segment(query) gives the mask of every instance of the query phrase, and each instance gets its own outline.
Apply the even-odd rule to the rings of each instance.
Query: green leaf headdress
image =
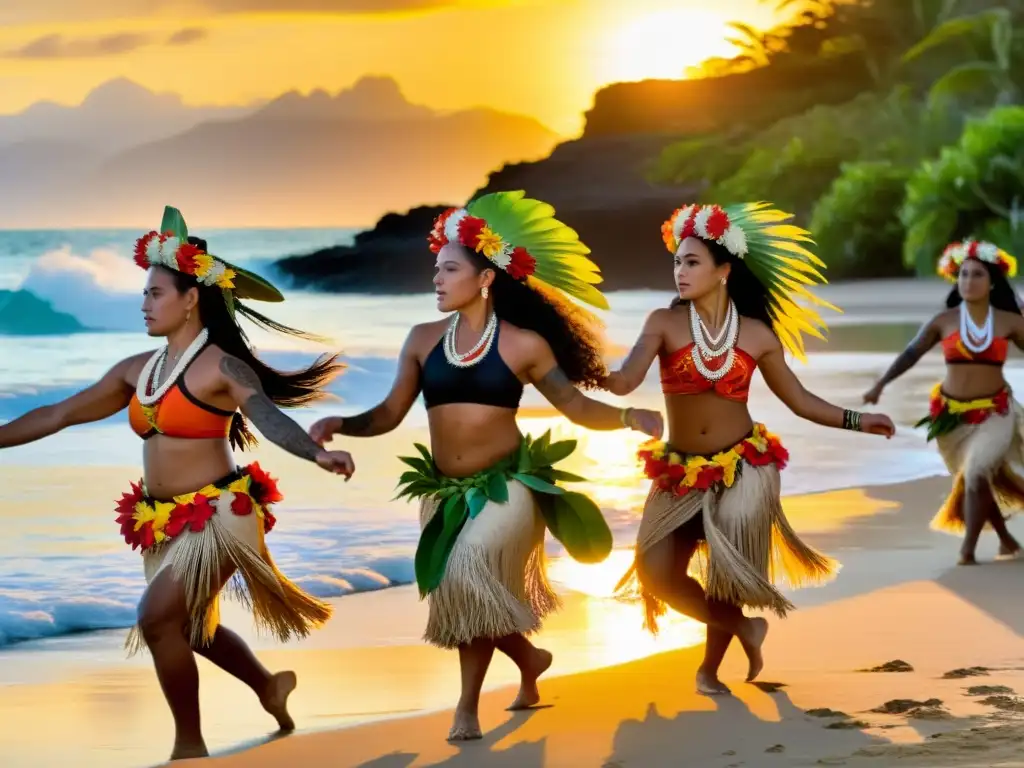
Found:
[[[203,285],[220,287],[224,292],[229,308],[233,308],[234,299],[249,299],[268,302],[280,302],[285,299],[278,289],[263,278],[204,251],[188,242],[188,229],[182,214],[175,208],[166,206],[159,231],[152,231],[139,238],[136,243],[134,257],[138,266],[145,269],[158,265],[194,276]]]
[[[428,240],[432,252],[436,253],[449,242],[457,243],[484,256],[513,278],[537,290],[554,289],[597,308],[608,309],[607,299],[595,286],[602,281],[599,268],[588,256],[590,249],[581,241],[575,231],[554,217],[555,209],[547,203],[525,197],[525,192],[520,190],[486,194],[472,201],[464,208],[448,209],[436,219]]]
[[[718,243],[743,262],[768,291],[769,297],[768,311],[773,323],[773,328],[786,350],[802,361],[807,360],[802,332],[824,340],[825,323],[814,309],[797,303],[800,299],[809,304],[842,312],[838,308],[814,295],[807,287],[828,282],[817,268],[825,269],[825,264],[801,243],[814,244],[809,232],[788,222],[793,215],[773,208],[766,201],[721,207],[716,205],[688,205],[675,211],[662,227],[663,240],[669,251],[674,254],[683,240],[690,237]]]

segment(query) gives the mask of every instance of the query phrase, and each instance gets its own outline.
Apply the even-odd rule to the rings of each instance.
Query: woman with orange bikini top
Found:
[[[990,525],[999,538],[999,557],[1017,557],[1022,548],[1006,527],[1006,518],[1024,506],[1024,415],[1002,373],[1010,342],[1024,349],[1024,320],[1008,278],[1016,274],[1016,259],[992,243],[969,240],[950,244],[939,259],[938,273],[955,284],[946,299],[946,309],[930,319],[874,386],[864,396],[865,402],[877,403],[885,386],[914,366],[926,352],[941,343],[946,369],[944,380],[932,389],[928,414],[916,426],[927,426],[927,441],[934,440],[954,482],[951,492],[930,525],[933,529],[963,536],[959,560],[960,565],[976,565],[976,548],[983,528]]]
[[[807,233],[783,223],[790,216],[758,204],[729,207],[691,205],[676,211],[662,228],[665,245],[673,255],[677,298],[668,309],[654,310],[621,368],[604,382],[611,392],[624,396],[639,386],[656,356],[659,360],[669,428],[668,442],[645,443],[639,454],[652,485],[640,524],[634,565],[619,584],[620,593],[639,592],[646,607],[646,627],[656,633],[657,619],[668,606],[707,625],[705,656],[696,676],[697,692],[711,695],[731,693],[719,678],[718,670],[733,636],[738,638],[749,660],[748,681],[755,679],[763,665],[761,647],[768,629],[766,619],[745,617],[742,608],[768,609],[783,617],[793,606],[772,582],[773,575],[783,575],[793,587],[830,580],[839,564],[803,543],[786,520],[780,500],[780,472],[789,458],[779,439],[751,417],[747,404],[751,377],[759,367],[769,387],[796,415],[825,426],[892,436],[895,427],[887,416],[852,412],[828,403],[805,390],[785,361],[785,350],[803,358],[801,331],[825,329],[817,313],[794,304],[793,295],[829,307],[803,287],[821,279],[818,259],[800,245]],[[701,581],[687,575],[695,564]]]
[[[250,686],[283,731],[294,728],[286,702],[297,681],[293,672],[269,673],[238,635],[219,624],[218,594],[234,575],[258,628],[269,630],[280,640],[304,636],[330,618],[330,606],[303,591],[276,568],[265,541],[275,522],[271,507],[282,499],[275,480],[255,462],[239,469],[230,449],[244,450],[257,442],[245,423],[247,416],[265,437],[286,450],[347,479],[355,469],[347,452],[323,450],[300,426],[278,409],[315,401],[340,367],[333,356],[322,358],[307,369],[289,373],[277,371],[255,357],[235,319],[238,313],[266,328],[306,337],[303,333],[278,324],[242,304],[239,300],[283,301],[280,291],[263,279],[207,253],[207,242],[190,236],[178,210],[167,207],[160,231],[147,234],[136,243],[135,262],[148,272],[142,308],[149,336],[168,340],[165,348],[131,357],[116,364],[99,382],[62,402],[35,409],[0,428],[0,449],[40,440],[72,425],[102,420],[127,408],[131,427],[143,441],[143,477],[116,502],[117,522],[126,543],[141,552],[147,587],[139,604],[138,621],[126,641],[131,653],[148,646],[176,726],[172,760],[208,754],[200,728],[197,653]]]

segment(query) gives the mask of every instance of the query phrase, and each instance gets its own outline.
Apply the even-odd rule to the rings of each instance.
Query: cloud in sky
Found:
[[[36,0],[25,2],[0,3],[0,23],[60,22],[65,23],[86,20],[117,18],[148,18],[164,13],[179,11],[218,13],[336,13],[340,15],[377,15],[407,11],[426,11],[460,7],[480,7],[508,5],[514,0]]]
[[[207,34],[206,30],[194,27],[178,30],[164,40],[149,34],[128,32],[92,37],[69,37],[59,34],[50,34],[39,37],[20,47],[9,51],[3,55],[9,58],[41,59],[90,58],[125,54],[147,46],[161,44],[172,46],[181,46],[196,43],[206,38]]]

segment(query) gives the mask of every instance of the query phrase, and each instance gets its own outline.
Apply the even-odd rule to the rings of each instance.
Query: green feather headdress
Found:
[[[285,299],[278,289],[265,279],[202,250],[188,242],[188,228],[182,215],[178,209],[166,206],[159,231],[151,231],[137,240],[135,248],[135,263],[143,269],[158,265],[194,276],[200,283],[210,286],[216,285],[222,289],[229,308],[234,310],[234,299],[249,299],[268,302],[280,302]]]
[[[824,340],[827,326],[811,305],[842,312],[839,308],[815,296],[807,287],[828,282],[819,270],[827,266],[803,244],[814,244],[808,231],[788,223],[793,215],[773,208],[766,201],[721,207],[716,205],[689,205],[676,210],[662,226],[663,241],[673,255],[688,236],[716,242],[743,261],[769,293],[769,312],[775,332],[786,349],[801,361],[807,361],[802,333]]]
[[[537,290],[554,289],[597,308],[608,309],[607,299],[595,286],[602,281],[599,268],[588,256],[590,249],[581,241],[575,231],[554,217],[555,211],[549,204],[525,197],[525,192],[520,190],[487,194],[471,202],[463,209],[450,208],[438,217],[428,238],[431,251],[436,253],[449,242],[458,243],[484,256],[512,277]]]

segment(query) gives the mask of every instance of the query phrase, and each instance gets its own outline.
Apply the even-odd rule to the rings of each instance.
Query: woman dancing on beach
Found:
[[[659,358],[669,424],[669,442],[648,442],[639,453],[652,482],[640,526],[634,565],[617,586],[621,595],[639,589],[646,609],[645,626],[654,633],[666,605],[707,625],[705,657],[696,678],[699,693],[729,694],[717,673],[733,635],[739,639],[749,659],[748,681],[755,679],[763,665],[761,647],[768,629],[766,619],[745,617],[743,607],[769,609],[783,617],[793,606],[771,582],[776,574],[784,574],[793,587],[832,578],[839,564],[804,544],[788,524],[780,500],[780,473],[789,457],[777,437],[752,420],[746,403],[752,375],[758,367],[772,392],[797,415],[820,425],[891,436],[895,429],[888,417],[844,410],[808,393],[785,362],[784,351],[804,357],[802,331],[821,337],[824,324],[813,310],[796,305],[794,298],[829,307],[804,287],[824,279],[813,265],[825,266],[803,246],[807,232],[783,223],[789,216],[759,203],[729,207],[691,205],[677,210],[662,228],[665,245],[674,256],[674,275],[679,298],[648,316],[640,337],[621,367],[607,378],[604,385],[615,394],[625,395],[638,388],[655,357]],[[695,555],[704,586],[688,574]]]
[[[208,755],[200,727],[196,652],[250,686],[283,731],[295,728],[285,704],[297,681],[293,672],[270,674],[238,635],[219,624],[218,595],[232,575],[258,626],[272,631],[281,641],[303,636],[330,618],[330,606],[303,592],[276,568],[263,539],[275,523],[270,507],[282,499],[273,478],[256,463],[238,469],[230,451],[256,445],[245,416],[276,445],[333,473],[350,477],[355,469],[349,453],[324,451],[303,429],[278,409],[313,402],[340,367],[333,356],[322,358],[305,370],[282,374],[256,358],[235,318],[238,313],[267,329],[304,336],[239,303],[239,299],[282,301],[283,297],[271,284],[208,253],[206,241],[190,236],[178,210],[166,208],[160,232],[150,232],[136,243],[135,262],[148,272],[142,308],[149,336],[167,339],[165,348],[121,360],[92,386],[59,403],[35,409],[0,428],[0,448],[24,445],[72,426],[102,420],[127,408],[131,427],[143,441],[144,478],[117,502],[118,522],[126,543],[141,551],[148,586],[138,607],[138,620],[126,642],[132,653],[148,645],[158,678],[173,715],[176,734],[171,760]]]
[[[412,328],[402,351],[394,387],[380,405],[360,415],[322,419],[311,427],[311,436],[322,444],[336,434],[364,437],[379,435],[397,428],[422,390],[427,411],[433,454],[419,445],[420,457],[402,459],[411,467],[401,478],[402,496],[421,499],[421,536],[415,559],[417,584],[430,605],[425,641],[460,653],[462,688],[449,740],[480,739],[478,704],[484,677],[496,648],[509,656],[521,671],[521,690],[509,709],[524,709],[539,703],[537,679],[551,664],[552,656],[526,639],[559,603],[545,574],[544,533],[546,526],[574,558],[587,562],[603,561],[612,547],[611,535],[596,505],[584,495],[564,490],[558,483],[583,480],[551,466],[573,453],[575,441],[551,443],[548,433],[537,439],[522,436],[515,419],[525,384],[533,384],[550,403],[573,422],[592,430],[636,429],[657,437],[662,433],[660,413],[618,408],[584,397],[574,385],[593,388],[606,375],[594,316],[562,296],[566,294],[603,309],[608,303],[595,286],[602,278],[576,233],[554,218],[554,209],[517,191],[486,194],[462,209],[449,209],[437,219],[428,240],[436,257],[435,285],[438,309],[451,317]]]
[[[938,263],[938,274],[955,283],[946,300],[946,309],[929,320],[876,384],[863,396],[866,403],[877,403],[885,386],[913,367],[925,353],[941,342],[946,365],[945,379],[931,391],[929,413],[917,426],[928,425],[927,440],[935,439],[945,465],[954,478],[952,491],[931,524],[933,529],[964,535],[959,561],[960,565],[977,565],[975,552],[982,529],[990,524],[1000,540],[1000,556],[1016,556],[1022,548],[1007,529],[1004,517],[1024,506],[1024,411],[1016,401],[1002,373],[1010,341],[1024,349],[1024,318],[1007,278],[1016,275],[1016,259],[992,243],[969,240],[948,245]]]

